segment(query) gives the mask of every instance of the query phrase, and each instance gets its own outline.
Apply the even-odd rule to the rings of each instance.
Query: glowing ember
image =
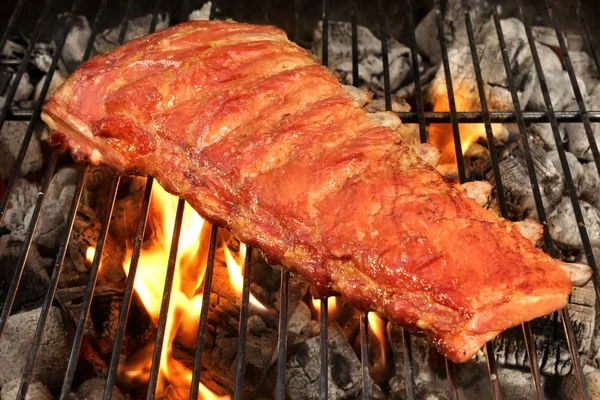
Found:
[[[90,246],[89,246],[86,251],[86,261],[91,264],[95,255],[95,248]]]
[[[187,397],[192,379],[192,373],[187,367],[172,357],[172,343],[177,331],[184,321],[195,317],[195,323],[188,326],[196,325],[200,314],[201,296],[195,294],[202,282],[205,269],[205,258],[198,256],[202,249],[200,235],[205,221],[188,206],[184,213],[170,304],[168,312],[166,331],[160,361],[160,370],[157,395],[163,394],[168,390],[177,392],[179,396]],[[168,259],[173,233],[178,200],[156,184],[152,196],[152,215],[159,215],[162,229],[157,235],[157,240],[148,248],[143,250],[140,257],[134,287],[149,314],[156,324],[158,320],[168,263]],[[130,380],[148,380],[153,346],[153,342],[128,359],[123,374]],[[219,397],[201,384],[199,389],[204,399],[224,399],[229,397]],[[129,272],[129,261],[125,261],[124,265],[125,273]],[[132,251],[129,249],[126,260],[130,260]],[[193,308],[196,312],[188,312]]]
[[[244,263],[246,255],[246,246],[242,243],[240,243],[239,261],[235,259],[227,245],[223,247],[229,278],[232,286],[240,297],[243,289],[243,269],[242,267]],[[250,293],[249,301],[250,299],[250,305],[260,311],[267,311],[267,308],[263,305]]]

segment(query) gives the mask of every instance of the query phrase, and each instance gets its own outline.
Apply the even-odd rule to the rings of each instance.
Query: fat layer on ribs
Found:
[[[205,219],[231,230],[240,240],[262,250],[270,262],[279,263],[302,275],[321,293],[338,292],[359,309],[376,311],[409,329],[426,331],[440,352],[454,362],[467,361],[485,343],[504,329],[564,307],[572,285],[558,262],[533,246],[512,222],[498,218],[469,199],[461,187],[443,177],[413,152],[393,129],[377,126],[354,104],[334,76],[305,51],[288,41],[284,32],[273,27],[227,22],[188,22],[136,40],[82,64],[43,106],[43,119],[53,131],[51,141],[69,146],[76,160],[107,164],[122,173],[153,175],[166,190],[186,199]]]

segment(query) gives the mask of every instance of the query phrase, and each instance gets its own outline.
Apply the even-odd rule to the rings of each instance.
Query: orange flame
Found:
[[[341,310],[340,309],[337,296],[331,296],[327,298],[327,315],[329,323],[335,322],[339,316],[337,312]],[[321,311],[321,300],[316,298],[312,297],[312,304],[315,311],[317,315],[317,319],[319,319]]]
[[[429,142],[438,148],[442,153],[441,157],[439,161],[438,170],[443,173],[452,171],[456,169],[456,154],[454,143],[453,129],[451,124],[430,124],[428,134]],[[481,138],[486,136],[485,128],[484,124],[479,123],[475,124],[459,124],[459,131],[462,153],[465,154],[471,145]],[[457,112],[477,111],[471,105],[474,99],[479,100],[477,88],[470,89],[466,87],[454,88],[455,103]],[[449,102],[446,89],[443,84],[439,84],[432,91],[434,99],[433,111],[438,112],[446,112],[450,111]],[[498,129],[500,124],[492,124],[492,129]]]
[[[370,330],[375,338],[377,342],[378,348],[378,353],[381,355],[375,359],[375,363],[372,368],[375,371],[377,371],[385,368],[387,361],[386,351],[385,328],[385,322],[379,315],[374,312],[368,312],[368,319]]]
[[[225,244],[223,248],[228,271],[229,278],[232,286],[238,295],[241,296],[243,289],[243,271],[242,267],[245,261],[246,253],[246,245],[240,242],[240,249],[239,253],[240,261],[236,260],[228,246]],[[266,307],[251,294],[250,295],[249,299],[250,301],[250,305],[258,311],[269,311]]]
[[[205,269],[204,260],[199,260],[197,256],[202,247],[200,235],[205,221],[192,209],[188,206],[184,212],[174,277],[167,319],[165,336],[160,361],[160,372],[157,390],[158,394],[164,394],[169,384],[171,389],[187,396],[192,380],[192,373],[186,366],[172,357],[172,342],[187,312],[187,319],[200,316],[201,297],[195,293],[203,281]],[[152,210],[159,210],[162,230],[151,247],[143,250],[140,256],[134,287],[149,314],[155,323],[158,321],[176,215],[178,199],[170,195],[160,185],[155,185],[152,196]],[[148,379],[154,342],[129,359],[125,367],[125,376],[130,379]],[[218,396],[200,383],[199,389],[203,398],[216,400],[230,398]],[[124,272],[129,273],[129,261],[124,263]],[[132,259],[130,249],[125,260]],[[192,308],[198,312],[189,313]]]

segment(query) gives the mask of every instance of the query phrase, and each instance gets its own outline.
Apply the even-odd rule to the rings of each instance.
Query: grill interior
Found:
[[[459,123],[483,123],[489,143],[493,143],[492,123],[517,123],[526,156],[527,168],[539,220],[544,226],[544,249],[553,256],[558,255],[548,230],[547,218],[526,132],[530,123],[550,123],[588,265],[594,270],[593,280],[596,297],[600,298],[600,278],[559,129],[559,122],[584,124],[595,164],[600,174],[600,153],[594,139],[592,123],[600,122],[600,110],[587,110],[562,34],[563,23],[580,25],[595,66],[600,70],[600,57],[595,46],[592,29],[587,20],[595,6],[585,4],[585,11],[579,0],[557,5],[548,0],[534,6],[517,2],[515,6],[516,15],[524,22],[534,63],[547,111],[522,112],[498,12],[494,11],[493,16],[515,112],[490,112],[485,96],[468,0],[463,2],[465,23],[478,86],[482,112],[457,112],[447,46],[442,34],[439,38],[450,108],[449,112],[425,111],[415,33],[416,23],[430,7],[410,1],[337,4],[296,1],[287,3],[273,0],[260,2],[212,2],[211,19],[220,14],[231,16],[237,20],[258,23],[274,23],[285,29],[294,41],[303,43],[318,19],[323,19],[323,64],[328,65],[328,21],[332,19],[352,22],[353,82],[359,85],[357,24],[367,20],[382,39],[382,57],[384,72],[384,98],[387,111],[392,109],[387,38],[389,34],[402,38],[410,48],[415,88],[415,111],[397,113],[405,124],[418,124],[421,141],[426,142],[428,123],[451,123],[454,136],[459,178],[462,183],[467,180],[459,134]],[[0,5],[7,20],[0,41],[1,50],[11,34],[20,29],[31,31],[31,43],[7,92],[6,101],[0,112],[0,126],[11,120],[30,121],[0,204],[0,222],[4,218],[14,186],[41,112],[44,98],[50,87],[50,78],[44,82],[40,98],[30,111],[18,110],[11,105],[35,42],[44,35],[59,13],[65,11],[87,15],[93,31],[82,61],[87,61],[92,51],[93,39],[109,19],[122,21],[118,42],[123,43],[128,23],[135,13],[152,12],[151,32],[156,28],[159,12],[168,11],[174,16],[185,16],[200,5],[188,0],[178,4],[157,0],[152,4],[135,4],[133,0],[121,5],[105,0],[94,2],[75,1],[62,9],[51,0],[40,2],[20,0]],[[575,111],[553,111],[548,86],[531,31],[533,10],[540,10],[556,32],[562,58],[572,84],[578,107]],[[89,168],[82,164],[52,273],[51,279],[21,382],[17,398],[25,398],[50,308],[54,300],[76,214],[80,204]],[[115,175],[108,190],[109,206],[105,209],[96,248],[60,398],[67,398],[72,386],[104,247],[121,177]],[[119,358],[134,292],[133,286],[145,232],[154,180],[147,178],[128,277],[107,379],[104,398],[108,399],[116,382]],[[22,276],[50,181],[60,159],[60,150],[53,150],[45,169],[34,210],[0,316],[0,341],[5,330]],[[190,398],[198,398],[204,334],[206,327],[217,240],[218,226],[211,229],[201,314],[197,339]],[[244,373],[252,263],[249,250],[245,265],[233,399],[241,399]],[[279,400],[286,397],[285,384],[289,271],[281,271],[281,278],[277,374],[275,395]],[[177,250],[175,245],[168,266],[147,397],[154,398],[159,371],[160,351],[164,338]],[[560,314],[581,399],[590,399],[569,313],[564,309]],[[323,298],[320,305],[320,399],[328,398],[327,368],[328,364],[328,300]],[[362,399],[372,398],[369,376],[369,334],[367,314],[363,312],[360,319],[360,335],[362,370]],[[522,326],[536,398],[545,398],[530,324],[525,322]],[[411,334],[403,331],[406,398],[415,398],[415,384],[411,364]],[[502,398],[493,346],[489,342],[485,348],[493,399]],[[71,20],[56,34],[58,47],[49,67],[49,77],[56,71]],[[458,399],[457,378],[454,365],[446,360],[449,398]],[[502,188],[502,179],[494,146],[489,146],[496,187]],[[173,237],[179,238],[185,201],[179,200]],[[443,32],[442,3],[438,0],[433,2],[438,30]],[[504,191],[498,190],[498,200],[502,216],[509,217]],[[561,18],[564,7],[569,9],[569,18]]]

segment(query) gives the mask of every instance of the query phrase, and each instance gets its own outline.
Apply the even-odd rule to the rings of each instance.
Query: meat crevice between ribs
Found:
[[[69,146],[76,160],[107,165],[122,173],[154,176],[166,190],[186,199],[205,219],[231,230],[240,240],[263,251],[270,262],[279,263],[302,275],[322,294],[338,292],[359,309],[376,311],[409,329],[425,331],[442,354],[454,362],[466,362],[486,342],[505,329],[564,307],[572,285],[559,263],[532,245],[513,223],[499,218],[473,202],[459,185],[445,179],[404,143],[395,130],[377,125],[355,104],[334,76],[308,53],[287,40],[285,33],[273,27],[226,22],[188,22],[133,41],[105,55],[97,56],[78,68],[43,107],[43,119],[53,131],[51,141]]]

